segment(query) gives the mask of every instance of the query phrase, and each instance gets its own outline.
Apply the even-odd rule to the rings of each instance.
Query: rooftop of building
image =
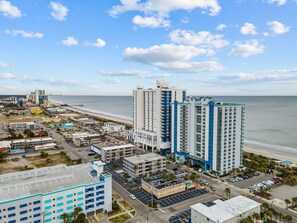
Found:
[[[165,159],[166,158],[162,156],[155,153],[147,153],[149,154],[145,154],[133,156],[124,158],[124,160],[125,160],[133,164],[137,164],[147,162],[156,161],[161,159]]]
[[[194,102],[198,104],[204,105],[208,105],[209,102],[213,102],[214,104],[214,106],[243,106],[246,104],[237,103],[221,102],[219,100],[219,102],[214,99],[211,97],[187,97],[185,101],[183,102],[181,102],[181,104],[186,103],[184,104]]]
[[[34,123],[32,119],[18,119],[16,120],[9,120],[8,122],[9,124],[22,123]]]
[[[110,143],[106,143],[100,142],[102,143],[91,144],[97,148],[99,148],[103,150],[112,150],[121,149],[134,147],[132,148],[136,147],[135,146],[131,144],[115,145]]]
[[[141,179],[145,182],[157,189],[161,189],[184,183],[188,182],[187,181],[183,179],[186,175],[187,177],[187,172],[183,171],[169,171],[171,172],[166,171],[162,171],[162,172],[154,174],[148,178]],[[167,181],[163,179],[163,174],[172,174],[177,177],[175,178],[177,179],[169,180]]]
[[[18,143],[27,142],[31,142],[46,141],[52,141],[52,138],[50,137],[40,137],[36,138],[22,139],[17,139],[9,141],[11,143]]]
[[[0,202],[16,199],[22,197],[38,194],[46,193],[55,191],[67,188],[81,185],[85,184],[89,184],[100,181],[97,175],[93,176],[89,173],[93,170],[92,168],[92,164],[88,163],[89,164],[83,164],[71,166],[67,166],[64,164],[55,166],[29,170],[15,173],[5,174],[0,176]],[[101,173],[105,176],[109,176],[110,174],[106,172]],[[103,165],[105,164],[99,161],[98,165]]]
[[[260,204],[248,198],[241,195],[238,196],[225,201],[219,200],[212,201],[216,204],[210,205],[206,205],[202,203],[199,203],[191,206],[191,208],[205,216],[215,222],[224,222],[235,217],[252,209],[256,208],[260,206]]]

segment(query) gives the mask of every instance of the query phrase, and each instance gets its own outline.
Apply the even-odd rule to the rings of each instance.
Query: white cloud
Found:
[[[107,43],[103,40],[99,38],[95,41],[97,42],[92,43],[88,42],[84,42],[84,45],[87,46],[93,46],[99,48],[101,48],[105,46],[106,44]]]
[[[193,58],[200,55],[205,55],[207,56],[216,54],[212,49],[198,48],[194,46],[190,46],[169,44],[163,44],[161,45],[157,45],[147,48],[127,48],[124,52],[124,57],[125,59],[145,64],[152,65],[160,69],[168,71],[177,72],[193,73],[200,72],[204,72],[219,71],[224,69],[220,63],[216,61],[208,61],[198,62],[188,61]]]
[[[104,71],[98,71],[98,73],[105,76],[120,77],[136,77],[144,79],[148,79],[161,78],[169,77],[170,75],[165,73],[161,73],[155,74],[157,73],[151,73],[147,71],[141,70],[117,70],[119,71],[114,70],[110,70],[106,71],[106,70]]]
[[[8,68],[10,66],[8,64],[2,61],[0,61],[0,68]]]
[[[278,82],[288,82],[297,81],[297,74],[293,75],[269,75],[271,74],[262,75],[250,73],[238,73],[236,74],[226,74],[222,75],[212,78],[196,78],[192,79],[192,81],[196,81],[201,83],[216,84],[239,84],[243,85],[248,84],[267,83]]]
[[[277,4],[279,6],[283,5],[287,3],[287,0],[267,0],[266,2],[270,4]]]
[[[61,21],[65,20],[67,15],[69,11],[67,7],[58,2],[51,2],[50,5],[52,10],[51,13],[52,17],[57,20]]]
[[[161,17],[149,16],[144,17],[137,15],[132,19],[133,23],[143,28],[148,27],[152,28],[169,27],[170,25],[170,21],[165,19],[163,18],[165,17]]]
[[[62,44],[66,46],[73,46],[78,45],[78,41],[73,37],[70,36],[68,37],[64,40],[61,41],[61,45]]]
[[[3,73],[1,74],[0,72],[0,78],[3,79],[14,79],[15,77],[15,75],[11,73]]]
[[[290,29],[290,27],[285,25],[278,21],[268,21],[267,24],[272,32],[277,35],[281,35],[289,31]]]
[[[147,14],[153,14],[157,13],[159,15],[163,16],[167,16],[171,11],[180,10],[185,10],[190,11],[199,8],[206,10],[209,10],[209,15],[217,15],[221,9],[221,8],[217,0],[160,0],[147,0],[143,2],[139,0],[120,0],[121,4],[119,5],[113,6],[109,12],[110,16],[116,16],[122,13],[129,11],[141,11]]]
[[[229,54],[229,55],[233,56],[237,56],[248,57],[254,55],[260,54],[264,52],[264,48],[266,48],[257,41],[259,40],[253,39],[244,43],[240,43],[240,42],[235,43],[235,48],[233,48]]]
[[[161,69],[174,72],[181,73],[191,73],[210,72],[221,71],[225,69],[219,62],[215,61],[207,61],[197,62],[177,61],[172,61],[174,62],[162,63],[156,63],[155,66]]]
[[[113,77],[114,78],[105,78],[101,80],[108,84],[116,84],[120,83],[120,79],[119,81],[118,79]]]
[[[184,16],[181,20],[182,23],[187,24],[189,23],[189,18],[185,16],[185,18]]]
[[[169,44],[164,44],[160,45],[155,45],[148,48],[142,48],[132,47],[126,48],[124,52],[124,56],[126,59],[135,61],[148,64],[152,64],[160,62],[169,62],[183,60],[188,60],[196,56],[201,55],[214,55],[215,53],[213,50],[209,49],[197,48],[193,46],[189,46]]]
[[[263,35],[266,37],[270,36],[269,35],[269,33],[267,32],[263,32]]]
[[[248,23],[246,22],[241,28],[240,30],[241,34],[246,35],[255,35],[257,34],[256,30],[256,26],[254,24],[250,23]]]
[[[216,28],[217,31],[221,31],[227,28],[227,25],[221,23],[219,24],[218,25]]]
[[[1,11],[3,15],[10,18],[17,18],[22,16],[22,14],[18,7],[14,6],[8,1],[4,0],[0,0],[0,13]]]
[[[221,48],[229,44],[228,41],[227,41],[223,39],[224,35],[217,35],[219,34],[214,35],[207,31],[203,31],[195,33],[195,32],[188,30],[182,30],[176,29],[178,30],[174,30],[169,34],[171,42],[182,44],[191,45],[198,45],[202,47],[211,48]]]
[[[79,84],[77,81],[71,80],[59,80],[52,78],[46,78],[48,79],[41,78],[37,78],[27,75],[25,75],[18,78],[18,81],[25,84],[34,83],[40,83],[49,85],[53,85],[70,86],[75,86]]]
[[[44,35],[43,33],[37,32],[29,32],[22,30],[5,30],[5,33],[10,35],[15,36],[20,35],[25,38],[38,38],[38,39],[43,37]]]

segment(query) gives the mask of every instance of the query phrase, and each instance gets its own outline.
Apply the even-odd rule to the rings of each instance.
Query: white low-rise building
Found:
[[[125,130],[126,126],[125,128],[125,125],[123,125],[111,122],[107,122],[105,123],[104,124],[103,129],[107,132],[119,132]]]
[[[257,202],[241,195],[238,196],[225,201],[219,200],[220,199],[208,203],[208,205],[201,203],[196,204],[191,207],[191,222],[194,223],[207,223],[205,222],[214,223],[239,223],[243,219],[250,216],[254,213],[260,213],[260,204]]]
[[[95,152],[100,155],[101,155],[101,160],[106,163],[110,163],[112,161],[121,159],[132,156],[134,154],[135,146],[131,144],[119,145],[111,146],[107,146],[103,144],[98,144],[100,143],[96,144],[92,144],[91,146],[91,150]]]
[[[150,175],[154,173],[164,171],[166,168],[166,158],[157,154],[153,153],[148,153],[150,154],[145,154],[128,157],[123,159],[123,168],[132,178],[136,177]]]
[[[21,122],[10,122],[9,125],[9,129],[11,129],[17,131],[22,131],[26,129],[35,130],[36,126],[37,125],[33,122],[23,122],[19,121]]]

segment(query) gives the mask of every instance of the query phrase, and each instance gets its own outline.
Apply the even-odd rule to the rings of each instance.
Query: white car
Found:
[[[137,198],[132,194],[130,194],[129,197],[134,200]]]

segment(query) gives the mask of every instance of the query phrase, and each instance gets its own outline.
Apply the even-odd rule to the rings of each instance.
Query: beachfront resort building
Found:
[[[175,87],[170,86],[167,82],[158,79],[157,83],[157,88],[150,88],[146,89],[142,87],[138,86],[136,90],[133,91],[133,120],[134,136],[134,140],[138,147],[140,144],[145,149],[150,150],[153,152],[156,150],[160,151],[162,155],[163,154],[168,151],[170,152],[171,144],[171,103],[175,101],[181,102],[185,99],[186,95],[186,91]]]
[[[171,150],[175,155],[176,160],[182,162],[190,160],[192,164],[197,164],[204,168],[205,171],[213,171],[219,175],[224,174],[235,168],[241,167],[242,163],[244,136],[244,122],[245,110],[244,105],[240,104],[217,102],[208,97],[200,98],[196,98],[189,98],[183,102],[174,101],[172,111],[172,125],[173,129],[172,134],[172,145]]]
[[[64,213],[71,214],[75,207],[81,207],[83,211],[86,215],[92,215],[106,211],[108,212],[112,210],[112,181],[111,174],[103,171],[104,162],[98,161],[90,163],[72,166],[60,165],[1,175],[0,178],[1,183],[0,188],[0,222],[13,223],[64,223],[60,216]]]
[[[157,154],[153,153],[147,153],[149,154],[145,154],[128,157],[124,158],[123,163],[123,167],[124,171],[128,173],[132,178],[137,178],[135,177],[150,175],[154,173],[164,171],[166,168],[166,158]]]
[[[101,155],[101,160],[106,163],[109,163],[113,161],[123,159],[123,158],[133,156],[135,148],[135,146],[131,144],[119,145],[107,146],[106,144],[100,143],[96,143],[98,144],[92,144],[91,146],[91,150],[100,155]]]
[[[218,199],[214,201],[206,203],[208,204],[199,203],[191,206],[191,223],[203,223],[207,222],[212,223],[240,223],[241,220],[256,213],[260,214],[260,204],[246,197],[240,195],[225,201]]]

